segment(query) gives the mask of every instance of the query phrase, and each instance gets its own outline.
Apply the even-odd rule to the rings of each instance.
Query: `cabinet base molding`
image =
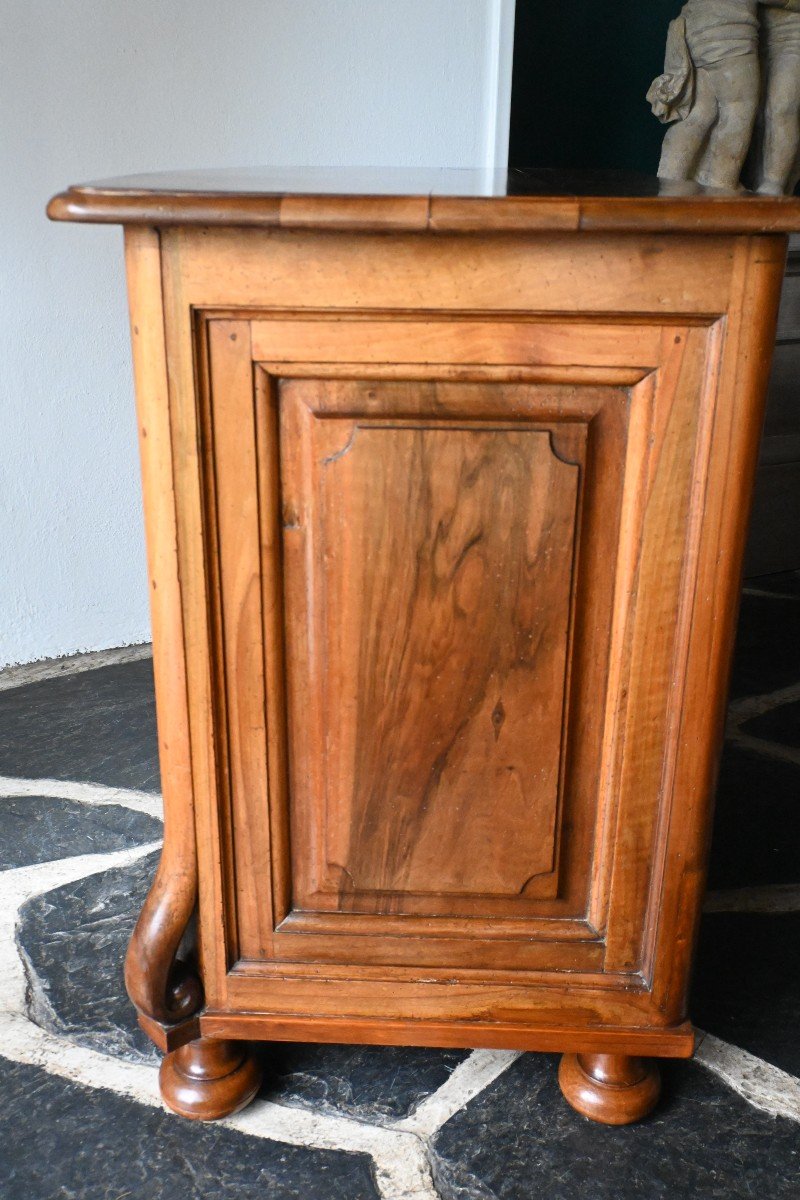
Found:
[[[538,1026],[504,1023],[362,1020],[347,1018],[321,1020],[311,1017],[217,1012],[207,1011],[199,1018],[203,1037],[253,1041],[306,1041],[318,1043],[413,1046],[459,1049],[505,1049],[548,1053],[633,1054],[644,1057],[689,1058],[694,1053],[695,1033],[690,1022],[661,1029],[613,1028],[588,1028],[583,1030],[566,1026]]]
[[[156,1020],[143,1013],[138,1012],[138,1022],[141,1028],[159,1050],[166,1054],[176,1050],[200,1036],[199,1016],[195,1015],[184,1021],[170,1025]]]
[[[565,1099],[580,1114],[596,1122],[616,1126],[634,1123],[650,1113],[659,1099],[661,1087],[660,1075],[656,1064],[650,1060],[617,1054],[565,1054],[559,1066],[559,1083]]]
[[[199,1038],[168,1054],[164,1059],[160,1069],[159,1080],[162,1098],[168,1107],[183,1117],[201,1120],[216,1120],[235,1113],[247,1105],[254,1097],[260,1085],[262,1074],[261,1067],[248,1046],[234,1041]]]

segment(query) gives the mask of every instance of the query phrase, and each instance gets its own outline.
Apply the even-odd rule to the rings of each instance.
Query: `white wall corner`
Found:
[[[488,0],[487,25],[487,71],[486,120],[484,136],[484,165],[488,168],[506,169],[508,161],[515,16],[516,0]]]

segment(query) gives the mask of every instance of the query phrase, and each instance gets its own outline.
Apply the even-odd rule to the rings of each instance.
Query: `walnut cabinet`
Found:
[[[249,1101],[260,1079],[248,1041],[281,1039],[563,1051],[560,1079],[567,1099],[585,1115],[620,1124],[646,1114],[658,1098],[657,1057],[692,1054],[686,990],[703,890],[713,791],[751,490],[788,230],[800,226],[797,201],[562,194],[520,174],[482,196],[469,173],[267,173],[259,177],[152,178],[74,188],[50,202],[53,218],[124,223],[148,539],[160,749],[166,817],[164,856],[127,956],[127,984],[143,1025],[163,1050],[162,1093],[185,1116],[218,1117]]]

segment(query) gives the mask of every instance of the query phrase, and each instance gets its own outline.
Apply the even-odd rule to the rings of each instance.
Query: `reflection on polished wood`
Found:
[[[621,1055],[601,1054],[585,1055],[569,1054],[563,1056],[559,1070],[559,1083],[565,1097],[572,1107],[583,1116],[604,1124],[619,1126],[633,1123],[648,1115],[658,1102],[660,1091],[660,1078],[657,1066],[650,1060]]]
[[[652,178],[631,173],[568,172],[518,168],[509,170],[355,167],[274,167],[248,170],[215,170],[130,176],[71,188],[52,199],[48,211],[52,219],[164,226],[189,224],[423,232],[627,231],[632,232],[789,232],[800,228],[800,200],[789,197],[776,199],[733,192],[721,195],[696,188],[693,194],[670,194],[670,186]]]
[[[206,1120],[219,1119],[237,1112],[253,1099],[261,1082],[261,1069],[245,1042],[202,1039],[192,1041],[165,1056],[160,1069],[159,1078],[161,1093],[166,1104],[179,1115],[192,1119]]]
[[[129,952],[127,981],[144,1027],[166,1054],[161,1083],[166,1102],[190,1117],[215,1118],[247,1102],[258,1075],[241,1043],[273,1039],[566,1051],[560,1078],[569,1103],[600,1122],[635,1121],[657,1101],[658,1071],[646,1058],[690,1055],[687,985],[699,914],[748,510],[786,245],[782,230],[800,227],[798,202],[744,197],[658,197],[650,181],[545,182],[539,174],[503,176],[276,170],[257,175],[143,178],[71,189],[50,203],[54,218],[124,222],[148,538],[161,765],[166,814],[163,861]],[[197,947],[174,964],[196,916]]]

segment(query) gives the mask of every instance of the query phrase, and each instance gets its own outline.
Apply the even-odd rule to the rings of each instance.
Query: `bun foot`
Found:
[[[626,1125],[641,1119],[651,1112],[658,1100],[661,1086],[658,1068],[652,1060],[620,1055],[597,1054],[583,1055],[567,1054],[562,1057],[559,1069],[559,1083],[565,1099],[580,1114],[597,1122],[610,1125]]]
[[[200,1120],[213,1120],[225,1117],[245,1107],[255,1096],[261,1081],[261,1069],[246,1043],[201,1038],[190,1042],[165,1057],[161,1065],[159,1077],[161,1095],[164,1102],[173,1111],[186,1118]]]

